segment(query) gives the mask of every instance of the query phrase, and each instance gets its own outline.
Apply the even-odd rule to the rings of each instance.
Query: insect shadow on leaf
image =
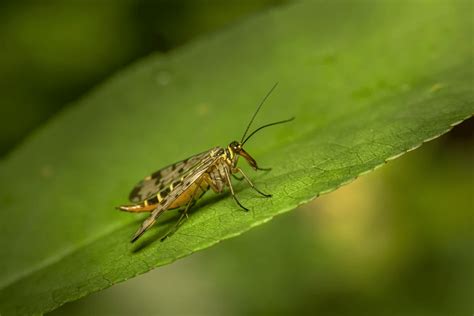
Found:
[[[138,241],[134,243],[137,246],[132,249],[132,253],[137,253],[144,249],[158,240],[163,240],[168,231],[173,227],[173,225],[176,221],[176,217],[180,216],[180,213],[172,214],[172,216],[162,219],[160,219],[159,225],[156,230],[153,227],[148,230],[151,232],[150,236],[145,235]],[[221,195],[213,195],[200,200],[197,206],[199,207],[190,208],[188,211],[188,215],[191,216],[195,212],[199,211],[199,208],[213,205],[221,200]],[[211,239],[211,237],[203,236],[195,236],[199,238]],[[165,229],[165,231],[160,231],[161,227]],[[238,192],[241,191],[242,187],[236,191]],[[138,223],[141,220],[137,220]],[[175,211],[180,212],[180,210]],[[131,223],[135,224],[136,222]]]

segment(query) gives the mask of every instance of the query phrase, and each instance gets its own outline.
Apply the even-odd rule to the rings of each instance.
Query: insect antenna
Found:
[[[292,118],[284,120],[271,123],[264,125],[258,128],[251,133],[250,134],[247,138],[245,138],[241,144],[243,146],[247,141],[249,139],[256,133],[260,130],[264,128],[269,127],[274,125],[286,123],[291,121],[295,119],[294,118],[293,116]]]
[[[241,142],[244,141],[246,135],[249,129],[260,109],[266,100],[276,87],[278,84],[278,82],[276,82],[261,102],[257,108],[257,109],[253,115],[242,137]]]

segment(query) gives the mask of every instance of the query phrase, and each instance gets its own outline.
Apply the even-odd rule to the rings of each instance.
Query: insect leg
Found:
[[[233,189],[229,173],[230,173],[227,167],[223,167],[224,171],[224,172],[226,176],[227,183],[230,189],[231,193],[232,196],[235,201],[240,207],[246,211],[249,211],[249,209],[245,207],[240,203],[235,194]]]
[[[266,171],[270,171],[273,169],[271,168],[261,168],[257,166],[256,169],[257,170]]]
[[[242,177],[239,177],[234,174],[232,174],[232,177],[237,180],[240,181],[241,181],[245,178]]]
[[[263,196],[268,198],[273,196],[271,194],[267,194],[261,191],[256,187],[255,186],[243,171],[241,168],[237,167],[236,170],[241,173],[243,177],[250,186],[257,192]]]
[[[215,179],[217,178],[212,179],[209,175],[210,174],[204,174],[203,177],[203,181],[207,183],[215,193],[221,193],[223,188],[223,184],[221,179],[219,178]]]
[[[160,241],[162,242],[176,232],[176,231],[183,221],[188,218],[187,213],[187,212],[195,203],[195,201],[194,200],[190,200],[190,201],[187,205],[184,211],[182,212],[180,217],[173,227],[169,229],[166,233],[161,239]]]
[[[202,188],[201,185],[203,181],[204,180],[200,180],[198,186],[197,184],[198,188],[194,191],[192,196],[188,203],[186,205],[185,209],[182,211],[180,216],[178,220],[173,227],[168,230],[167,232],[161,239],[162,242],[167,238],[174,234],[184,220],[188,218],[187,212],[196,202],[197,192],[201,192],[201,196],[208,190]]]

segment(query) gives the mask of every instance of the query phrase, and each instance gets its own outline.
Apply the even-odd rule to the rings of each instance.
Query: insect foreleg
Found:
[[[251,181],[246,175],[241,168],[237,167],[236,170],[241,173],[243,177],[250,186],[257,192],[263,196],[268,198],[273,196],[271,194],[267,194],[261,191],[256,187],[255,186]]]
[[[223,167],[226,178],[227,183],[231,192],[231,194],[234,200],[240,207],[246,211],[249,211],[249,209],[245,207],[240,203],[235,194],[234,191],[231,181],[230,176],[230,172],[226,166],[224,165]]]
[[[237,180],[240,181],[241,181],[245,178],[242,177],[239,177],[234,174],[232,174],[232,177]]]

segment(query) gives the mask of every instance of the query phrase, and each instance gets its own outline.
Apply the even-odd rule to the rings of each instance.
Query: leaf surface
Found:
[[[313,2],[309,1],[273,9],[214,35],[202,38],[167,55],[152,56],[123,71],[53,119],[37,131],[0,164],[0,229],[2,233],[0,252],[0,311],[3,315],[45,313],[63,304],[150,270],[234,236],[353,180],[448,130],[472,114],[473,106],[472,24],[469,2]],[[227,195],[206,194],[173,238],[159,242],[160,235],[177,217],[171,211],[135,245],[128,242],[144,217],[115,211],[114,206],[125,203],[130,189],[141,178],[159,168],[216,145],[224,146],[240,136],[259,101],[276,80],[281,82],[257,118],[256,125],[296,116],[295,122],[262,131],[246,144],[246,149],[263,167],[272,166],[270,173],[248,173],[260,189],[274,194],[272,199],[261,198],[242,183],[234,184],[240,201],[252,210],[244,213]]]

